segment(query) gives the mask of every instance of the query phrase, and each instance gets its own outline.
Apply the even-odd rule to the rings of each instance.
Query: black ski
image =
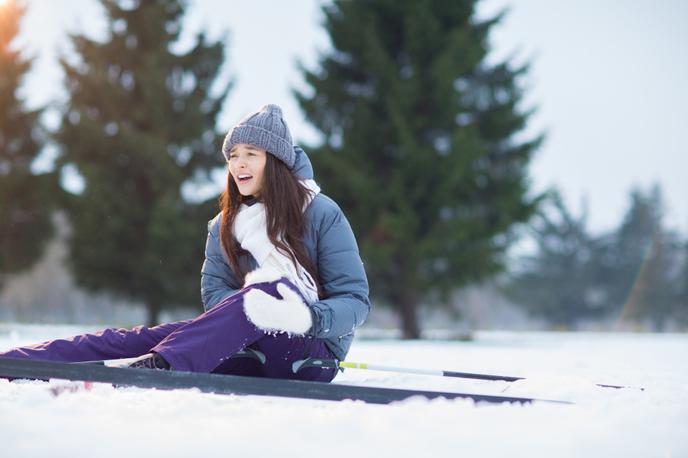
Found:
[[[47,380],[54,379],[108,383],[118,386],[131,386],[145,388],[170,389],[181,389],[196,388],[203,392],[223,394],[273,396],[282,397],[339,401],[349,399],[378,404],[387,404],[414,396],[421,396],[428,399],[441,398],[451,399],[460,398],[470,399],[476,402],[528,404],[537,401],[570,404],[566,401],[557,401],[531,398],[448,392],[358,386],[342,384],[266,378],[173,371],[108,367],[103,365],[62,363],[4,358],[0,358],[0,376],[18,378]]]

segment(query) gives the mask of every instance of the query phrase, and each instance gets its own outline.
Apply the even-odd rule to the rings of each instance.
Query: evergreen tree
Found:
[[[30,267],[42,254],[45,244],[54,232],[51,220],[52,200],[58,186],[53,174],[38,175],[32,174],[31,165],[40,152],[44,142],[39,120],[40,110],[28,110],[18,92],[24,77],[31,67],[31,60],[24,57],[13,46],[24,11],[24,6],[14,1],[0,3],[0,289],[3,284],[3,275]]]
[[[199,303],[199,273],[206,233],[205,221],[213,215],[212,203],[195,205],[182,197],[182,186],[206,178],[210,168],[221,164],[220,139],[215,130],[216,118],[230,85],[217,95],[211,90],[223,62],[223,42],[209,43],[204,34],[199,34],[190,50],[182,53],[172,51],[180,35],[185,3],[177,0],[162,0],[122,3],[115,0],[100,0],[107,13],[110,35],[104,43],[77,34],[70,37],[79,57],[79,62],[61,61],[67,77],[67,89],[70,97],[57,138],[62,148],[58,164],[76,169],[84,181],[84,191],[74,195],[68,209],[74,232],[70,241],[72,266],[78,282],[87,289],[110,291],[129,298],[144,301],[148,308],[150,325],[156,323],[161,307]]]
[[[672,316],[678,323],[688,329],[688,241],[684,241],[682,250],[682,267],[678,276],[677,283],[677,293],[674,302],[674,308]]]
[[[481,21],[476,18],[474,0],[375,0],[360,2],[337,0],[324,7],[325,23],[334,50],[321,58],[316,71],[303,71],[310,90],[296,95],[308,118],[322,134],[325,142],[318,148],[312,148],[314,166],[324,191],[342,205],[357,235],[371,285],[371,295],[400,309],[405,337],[414,338],[420,334],[416,311],[421,300],[438,291],[443,298],[451,290],[501,270],[512,224],[528,220],[540,200],[528,196],[527,166],[541,138],[519,142],[513,136],[524,128],[528,115],[517,107],[523,95],[518,81],[527,68],[516,68],[509,62],[491,64],[486,61],[489,31],[501,18]]]
[[[522,259],[507,291],[511,298],[535,315],[544,317],[554,324],[572,326],[582,319],[609,318],[635,323],[650,322],[656,330],[662,330],[672,319],[682,323],[686,308],[682,290],[685,280],[685,255],[681,250],[682,244],[677,234],[665,228],[662,223],[663,206],[660,187],[656,186],[647,193],[637,189],[631,192],[629,210],[617,229],[596,237],[587,234],[585,228],[585,215],[575,220],[556,194],[553,203],[553,211],[542,215],[533,225],[537,250],[535,254]]]
[[[522,258],[507,290],[508,296],[535,316],[543,317],[554,325],[571,328],[583,319],[599,318],[607,312],[606,288],[599,281],[596,274],[595,261],[598,245],[596,239],[589,235],[586,228],[587,212],[583,213],[579,218],[575,218],[565,206],[559,194],[554,192],[552,198],[532,224],[533,238],[537,246],[535,253]]]
[[[611,296],[615,305],[621,308],[621,319],[631,321],[646,319],[651,320],[656,329],[661,329],[672,314],[673,302],[677,292],[676,283],[680,250],[677,236],[664,228],[662,223],[663,201],[659,186],[655,186],[647,193],[634,189],[631,194],[631,205],[619,229],[615,234],[610,256],[611,269],[614,273],[610,280]]]

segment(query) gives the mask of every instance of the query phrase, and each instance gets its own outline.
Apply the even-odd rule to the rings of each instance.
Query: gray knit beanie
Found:
[[[264,106],[254,113],[245,118],[230,130],[226,136],[222,148],[225,158],[229,160],[230,151],[236,144],[249,144],[265,150],[284,162],[290,169],[294,166],[296,158],[291,135],[288,127],[283,117],[281,108],[277,105],[269,104]]]

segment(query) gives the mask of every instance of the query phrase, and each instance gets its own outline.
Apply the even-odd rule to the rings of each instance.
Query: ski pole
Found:
[[[525,377],[475,373],[427,369],[405,368],[386,366],[374,364],[345,361],[339,361],[332,359],[307,358],[307,359],[296,361],[292,364],[292,369],[294,373],[309,367],[332,368],[343,370],[347,368],[369,370],[426,375],[495,381],[503,381],[512,382],[525,379]],[[618,389],[629,388],[625,386],[606,384],[595,384],[600,387]],[[641,391],[645,388],[639,388]]]
[[[353,369],[374,370],[381,371],[427,375],[476,379],[485,380],[500,380],[512,382],[518,380],[523,379],[523,377],[506,376],[485,374],[471,373],[440,370],[424,369],[405,368],[386,366],[374,364],[345,361],[339,361],[332,359],[325,359],[310,358],[293,362],[292,369],[294,373],[309,367],[314,367],[344,369],[348,368]]]

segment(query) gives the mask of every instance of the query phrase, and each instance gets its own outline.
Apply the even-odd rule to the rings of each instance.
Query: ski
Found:
[[[372,387],[320,382],[227,375],[114,367],[96,364],[81,364],[0,358],[0,373],[2,377],[46,380],[57,379],[112,384],[116,386],[126,386],[161,389],[189,389],[194,388],[206,393],[225,394],[270,396],[332,401],[355,400],[376,404],[387,404],[417,396],[429,399],[441,398],[452,399],[470,399],[477,403],[510,403],[529,404],[535,402],[570,404],[572,402],[522,397],[516,397],[467,393]]]

